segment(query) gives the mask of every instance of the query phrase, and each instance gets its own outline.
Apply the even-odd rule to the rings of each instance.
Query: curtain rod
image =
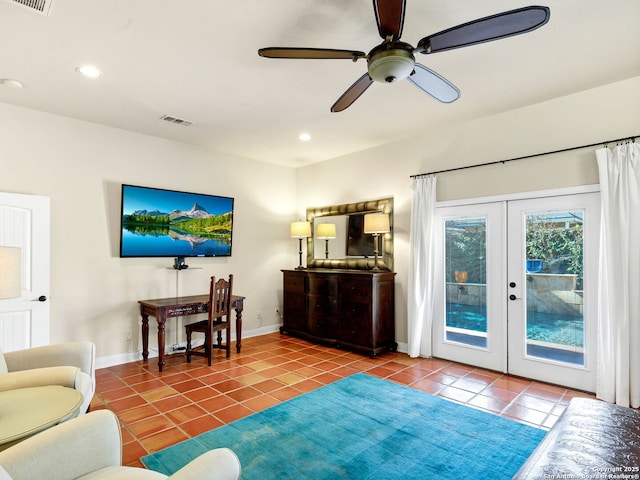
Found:
[[[636,135],[634,136],[627,137],[611,140],[603,141],[586,145],[577,146],[558,150],[524,156],[503,160],[489,162],[475,165],[471,165],[436,171],[411,175],[410,178],[415,178],[424,176],[450,172],[499,164],[503,164],[510,162],[559,153],[591,147],[601,145],[606,145],[610,143],[635,140],[635,138],[640,137],[640,135]]]

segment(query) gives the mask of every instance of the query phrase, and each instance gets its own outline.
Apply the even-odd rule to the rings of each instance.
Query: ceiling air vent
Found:
[[[179,118],[168,115],[162,115],[161,120],[171,123],[179,125],[188,126],[192,125],[196,122],[194,122]]]
[[[20,5],[33,11],[36,11],[43,15],[48,16],[51,6],[52,0],[7,0],[8,2]]]

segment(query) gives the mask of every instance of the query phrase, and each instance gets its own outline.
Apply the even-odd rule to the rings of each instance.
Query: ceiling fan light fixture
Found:
[[[369,57],[368,68],[369,76],[375,81],[386,83],[392,83],[403,79],[407,77],[414,71],[415,59],[411,51],[400,48],[393,48],[375,52]]]

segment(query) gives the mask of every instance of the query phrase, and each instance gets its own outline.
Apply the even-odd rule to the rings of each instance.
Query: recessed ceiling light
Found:
[[[76,70],[79,73],[87,77],[92,78],[97,78],[102,76],[102,74],[100,70],[94,66],[90,65],[82,65],[84,66],[77,67]]]
[[[305,132],[304,132],[299,135],[299,140],[305,142],[310,141],[312,137],[311,136],[309,133]]]
[[[4,79],[0,79],[0,85],[6,86],[12,88],[22,88],[23,86],[21,82],[17,80],[8,78],[2,78]]]

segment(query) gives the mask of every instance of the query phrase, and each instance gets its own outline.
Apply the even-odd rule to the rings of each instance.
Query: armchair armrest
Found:
[[[80,477],[103,468],[121,466],[121,435],[117,417],[110,410],[98,410],[58,425],[42,432],[0,452],[0,466],[4,468],[13,480],[28,480],[40,478],[50,480],[63,480]]]
[[[240,478],[241,470],[241,464],[236,454],[231,450],[227,448],[219,448],[206,452],[193,460],[168,478],[171,480],[189,480],[197,478],[199,479],[224,480],[236,480]]]
[[[70,388],[75,388],[77,376],[80,372],[80,368],[69,366],[40,368],[31,370],[15,371],[0,375],[0,391],[4,391],[23,388],[51,385],[58,385]]]

